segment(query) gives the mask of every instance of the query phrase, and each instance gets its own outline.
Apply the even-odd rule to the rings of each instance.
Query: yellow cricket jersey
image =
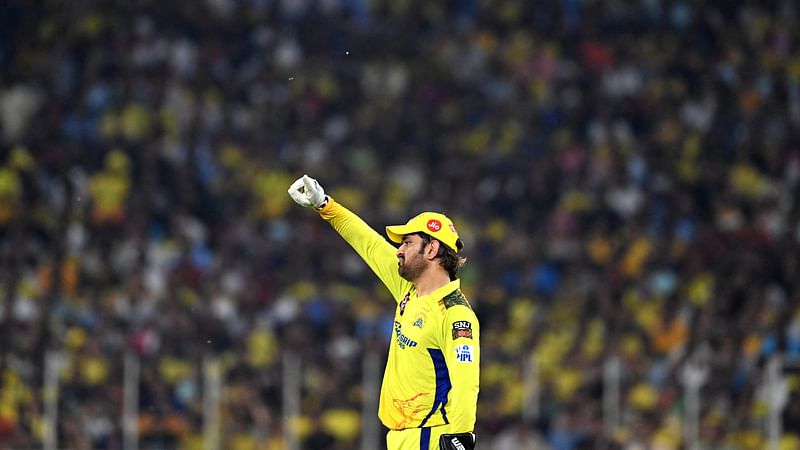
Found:
[[[397,303],[392,338],[381,390],[378,415],[383,424],[392,430],[435,426],[450,424],[450,432],[471,432],[474,428],[479,387],[480,335],[479,325],[475,314],[460,290],[460,280],[454,280],[430,294],[418,297],[412,284],[398,275],[397,249],[355,214],[331,199],[319,214],[350,244],[390,291]]]

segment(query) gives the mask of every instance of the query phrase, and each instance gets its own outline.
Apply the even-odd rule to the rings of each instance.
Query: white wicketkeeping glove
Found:
[[[327,198],[323,188],[317,181],[307,175],[300,177],[289,187],[288,192],[292,199],[298,204],[305,207],[321,208],[326,202]]]

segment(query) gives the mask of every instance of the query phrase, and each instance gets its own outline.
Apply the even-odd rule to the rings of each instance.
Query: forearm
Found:
[[[403,297],[410,287],[410,283],[402,279],[397,272],[397,261],[395,248],[358,216],[347,208],[336,202],[333,198],[329,197],[327,204],[318,211],[321,217],[330,224],[337,233],[349,244],[386,286],[397,302]]]
[[[474,368],[470,368],[469,373],[462,372],[458,375],[453,377],[453,387],[450,394],[450,401],[446,408],[447,412],[447,416],[454,432],[473,432],[476,419],[477,402],[479,387],[478,376],[479,378],[478,363],[476,360]]]

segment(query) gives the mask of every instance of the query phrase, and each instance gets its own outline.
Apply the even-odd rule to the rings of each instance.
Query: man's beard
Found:
[[[413,281],[418,278],[423,271],[424,267],[421,261],[417,260],[416,263],[413,262],[409,264],[405,263],[398,265],[398,271],[399,275],[404,279],[408,281]]]

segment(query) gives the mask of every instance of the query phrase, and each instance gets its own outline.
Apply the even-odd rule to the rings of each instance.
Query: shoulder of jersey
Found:
[[[463,293],[458,289],[445,296],[442,301],[446,309],[450,308],[457,305],[462,305],[466,307],[472,309]]]

